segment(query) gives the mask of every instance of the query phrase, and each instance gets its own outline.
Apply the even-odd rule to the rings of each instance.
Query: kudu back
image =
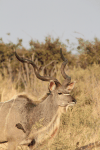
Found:
[[[35,74],[37,78],[43,81],[49,81],[49,91],[44,98],[43,101],[38,104],[34,103],[34,99],[30,99],[27,95],[19,95],[15,98],[9,101],[3,102],[0,103],[0,143],[4,143],[7,142],[8,144],[8,150],[16,150],[17,146],[20,145],[26,145],[28,146],[30,150],[35,149],[46,141],[52,139],[56,134],[59,128],[60,122],[60,117],[62,113],[66,111],[68,107],[75,104],[76,100],[70,95],[70,91],[72,90],[74,86],[74,82],[71,83],[71,78],[65,73],[64,69],[67,63],[67,61],[65,57],[64,57],[62,53],[62,49],[60,49],[60,53],[63,60],[62,66],[61,67],[61,71],[62,75],[65,79],[63,83],[61,84],[56,78],[47,76],[41,76],[39,73],[38,67],[36,65],[33,61],[19,57],[15,50],[15,55],[18,60],[23,63],[27,63],[32,65],[34,69]]]

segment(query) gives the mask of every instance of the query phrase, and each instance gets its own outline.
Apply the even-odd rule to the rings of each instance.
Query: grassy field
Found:
[[[76,147],[86,145],[100,140],[100,66],[95,64],[91,67],[88,67],[88,68],[84,70],[80,68],[75,68],[67,70],[68,75],[70,75],[72,80],[72,81],[76,81],[75,87],[73,91],[72,90],[72,95],[76,98],[77,102],[77,104],[72,108],[71,106],[68,110],[67,113],[62,115],[60,129],[58,134],[49,148],[51,150],[75,150]],[[3,101],[7,101],[20,92],[25,92],[27,93],[36,100],[37,100],[47,91],[48,87],[48,83],[46,82],[41,81],[37,79],[35,81],[33,89],[28,86],[28,88],[23,91],[19,86],[16,90],[16,82],[12,83],[11,82],[11,81],[7,76],[4,80],[0,75],[0,100]],[[60,73],[60,71],[58,71],[57,75],[57,79],[62,83],[63,79]],[[41,148],[41,150],[44,150],[48,149],[48,143]],[[20,148],[24,150],[27,148],[23,147],[25,148]],[[97,148],[94,149],[97,150]]]

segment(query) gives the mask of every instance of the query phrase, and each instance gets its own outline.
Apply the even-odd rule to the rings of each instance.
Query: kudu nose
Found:
[[[73,99],[73,103],[74,101],[76,105],[77,100],[76,102],[76,99]]]

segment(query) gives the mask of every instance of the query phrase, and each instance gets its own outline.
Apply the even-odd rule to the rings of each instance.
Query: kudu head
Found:
[[[73,105],[77,102],[76,101],[70,94],[70,93],[74,86],[75,82],[72,82],[71,84],[71,77],[70,77],[66,74],[64,70],[67,63],[67,59],[63,56],[62,52],[62,48],[60,48],[60,54],[63,61],[63,62],[61,66],[61,73],[64,79],[65,79],[63,83],[61,84],[56,78],[48,76],[41,76],[39,73],[38,67],[36,65],[33,61],[26,59],[23,58],[18,56],[15,50],[15,55],[17,59],[23,63],[27,63],[32,65],[34,69],[35,74],[37,78],[43,81],[49,81],[49,95],[53,95],[52,96],[54,100],[57,105],[64,108],[65,111],[68,107],[69,106]]]

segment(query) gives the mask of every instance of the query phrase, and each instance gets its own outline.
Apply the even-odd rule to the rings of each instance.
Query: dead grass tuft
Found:
[[[59,132],[53,143],[50,147],[50,150],[75,150],[75,149],[78,145],[79,147],[97,141],[99,141],[100,137],[100,86],[100,66],[95,64],[91,67],[89,67],[85,70],[84,70],[80,68],[73,68],[73,70],[66,70],[69,76],[70,75],[72,79],[72,81],[76,80],[76,84],[74,89],[72,93],[75,98],[76,98],[77,102],[76,107],[75,105],[72,109],[71,106],[65,115],[64,113],[61,118],[61,124]],[[16,83],[11,83],[11,81],[7,78],[3,80],[1,76],[0,77],[0,99],[1,101],[5,101],[10,99],[15,95],[20,92],[22,92],[19,87],[16,91]],[[31,93],[32,96],[36,96],[36,94],[38,98],[45,94],[45,91],[49,90],[48,89],[48,83],[36,79],[35,90],[32,89],[31,90],[29,86],[25,92]],[[58,80],[59,78],[61,82],[63,79],[59,71],[57,74]],[[48,146],[49,145],[44,145],[44,147],[40,149],[42,150],[46,150]],[[23,148],[23,150],[27,149]]]

